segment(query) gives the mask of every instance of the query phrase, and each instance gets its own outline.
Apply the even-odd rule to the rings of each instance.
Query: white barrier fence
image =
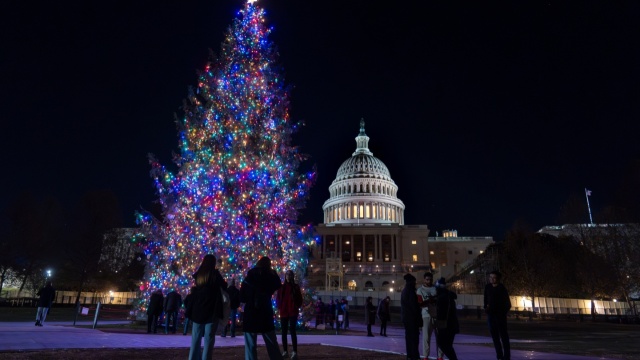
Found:
[[[98,292],[92,292],[84,291],[80,293],[79,303],[83,305],[96,304],[99,302],[103,304],[126,305],[132,305],[142,294],[138,292],[118,292],[114,291]],[[29,299],[38,298],[30,293],[23,292],[19,295],[17,290],[3,290],[2,295],[12,306],[22,306],[29,303]],[[75,304],[76,297],[78,295],[76,291],[56,291],[54,302],[56,304]]]
[[[520,296],[510,296],[513,311],[534,311],[540,314],[591,314],[592,306],[590,299],[573,299],[542,297],[535,297],[535,305],[530,297]],[[347,298],[352,306],[363,306],[368,296],[372,297],[375,305],[387,296],[391,297],[391,306],[400,307],[400,293],[385,291],[334,291],[318,291],[316,297],[321,297],[326,304],[329,300]],[[141,292],[81,292],[80,299],[80,304],[96,304],[100,302],[104,304],[131,305],[141,296]],[[629,305],[623,301],[612,301],[594,300],[595,313],[601,315],[630,315]],[[459,309],[475,309],[483,307],[483,294],[458,294],[457,304]],[[56,291],[55,304],[74,304],[78,292],[70,291]],[[14,305],[22,305],[16,302],[31,296],[18,296],[17,290],[3,291],[3,296]]]
[[[590,299],[574,299],[539,297],[535,297],[535,306],[530,297],[518,296],[510,296],[512,307],[512,311],[534,311],[541,314],[591,314],[592,307]],[[329,300],[346,298],[350,299],[350,305],[360,306],[364,305],[367,297],[372,296],[374,305],[387,296],[391,297],[391,306],[400,307],[400,292],[378,291],[318,291],[317,296],[322,298],[325,303]],[[621,301],[612,301],[594,300],[595,308],[595,313],[601,315],[631,315],[628,303]],[[475,309],[483,307],[483,294],[458,294],[457,304],[459,309]]]

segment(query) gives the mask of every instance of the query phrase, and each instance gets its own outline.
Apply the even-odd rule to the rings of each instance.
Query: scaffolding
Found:
[[[327,291],[336,290],[341,291],[343,288],[343,272],[342,259],[338,257],[327,257],[326,260],[326,283],[325,283]]]

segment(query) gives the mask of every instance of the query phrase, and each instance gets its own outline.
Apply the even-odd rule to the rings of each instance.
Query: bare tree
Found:
[[[521,223],[517,223],[512,230],[507,233],[501,259],[502,268],[505,273],[504,283],[512,293],[524,293],[532,298],[532,307],[536,307],[536,297],[548,295],[551,282],[560,281],[558,277],[562,272],[559,267],[563,265],[558,259],[558,255],[554,250],[550,236],[533,233],[527,226]]]
[[[40,275],[46,266],[55,261],[55,249],[62,235],[61,218],[63,212],[58,202],[51,198],[39,203],[31,193],[22,193],[10,206],[8,210],[9,232],[6,247],[7,251],[14,257],[13,261],[6,263],[19,274],[22,280],[19,291],[23,290],[30,277]]]
[[[91,282],[100,268],[100,259],[103,249],[105,235],[114,228],[121,226],[121,214],[118,201],[113,192],[106,190],[87,192],[77,205],[72,228],[66,242],[65,271],[75,278],[77,293],[75,304],[79,303],[80,295],[86,284]]]

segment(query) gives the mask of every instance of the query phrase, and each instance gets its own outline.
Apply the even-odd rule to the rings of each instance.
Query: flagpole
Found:
[[[585,188],[585,194],[587,202],[588,207],[588,211],[590,220],[590,225],[593,226],[593,223],[591,211],[589,201],[590,191]]]

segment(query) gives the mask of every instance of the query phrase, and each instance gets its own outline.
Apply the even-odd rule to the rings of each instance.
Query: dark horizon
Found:
[[[398,196],[405,204],[406,225],[427,224],[432,235],[446,229],[457,229],[460,236],[492,236],[498,239],[520,218],[534,229],[555,224],[562,205],[588,188],[595,222],[605,206],[619,203],[627,183],[638,185],[638,179],[626,176],[640,158],[638,146],[640,32],[635,21],[640,14],[640,3],[564,2],[456,5],[444,3],[395,4],[259,0],[273,29],[271,39],[279,50],[285,82],[291,85],[291,119],[307,123],[292,139],[311,158],[302,168],[318,167],[318,178],[299,223],[322,223],[322,204],[329,198],[328,188],[342,162],[352,155],[361,117],[365,119],[370,151],[385,163],[399,188]],[[0,204],[3,209],[23,191],[30,190],[40,197],[54,196],[69,208],[89,189],[112,189],[120,200],[126,227],[134,225],[134,211],[156,200],[146,154],[153,153],[165,166],[171,166],[172,152],[177,151],[177,135],[173,115],[178,113],[188,87],[196,85],[196,72],[206,65],[210,48],[218,54],[221,42],[243,1],[197,1],[163,6],[147,1],[131,4],[11,3],[1,17],[4,55],[0,60],[3,131],[2,151],[5,169],[2,186],[9,191]]]

